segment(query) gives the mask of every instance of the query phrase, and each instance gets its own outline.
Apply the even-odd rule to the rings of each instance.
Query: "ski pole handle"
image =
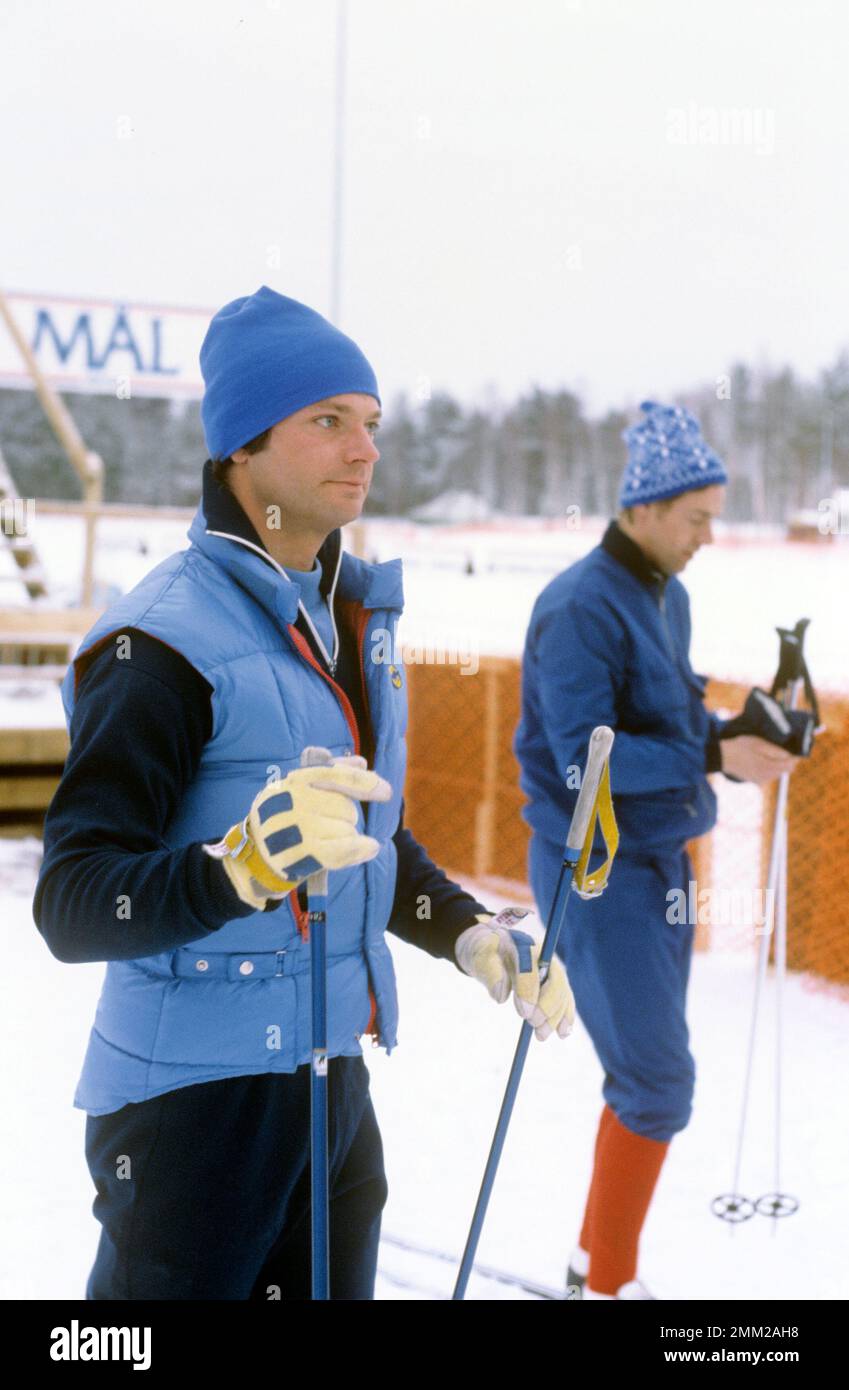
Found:
[[[577,802],[572,817],[566,843],[566,849],[580,852],[584,844],[595,804],[600,781],[614,741],[614,733],[609,727],[601,725],[593,730],[589,743],[587,760]]]

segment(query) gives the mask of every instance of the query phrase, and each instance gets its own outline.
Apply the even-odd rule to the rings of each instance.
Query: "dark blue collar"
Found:
[[[623,566],[642,583],[653,589],[658,589],[662,592],[666,585],[668,576],[653,565],[648,559],[640,547],[622,530],[614,518],[610,523],[600,543],[603,549]]]

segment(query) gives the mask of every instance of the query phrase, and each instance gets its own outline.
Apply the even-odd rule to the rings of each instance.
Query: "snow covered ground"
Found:
[[[724,532],[694,558],[681,577],[691,594],[693,618],[692,659],[696,668],[720,678],[769,683],[779,654],[775,626],[792,626],[802,616],[812,619],[807,644],[810,668],[823,691],[849,689],[849,631],[845,619],[845,597],[849,589],[849,537],[826,544],[788,543],[773,533]],[[475,654],[520,655],[533,602],[548,580],[599,542],[605,522],[587,517],[578,529],[520,519],[513,526],[470,529],[416,526],[410,523],[376,520],[365,525],[365,547],[369,558],[404,557],[406,608],[400,631],[404,642],[434,643]],[[186,523],[177,520],[114,518],[99,522],[96,575],[100,585],[99,600],[103,604],[129,588],[163,558],[186,545]],[[80,519],[36,514],[32,533],[52,585],[48,608],[77,602],[84,530]],[[0,577],[4,602],[26,602],[9,555],[0,553]],[[464,572],[470,560],[475,573]]]
[[[664,1299],[848,1298],[845,1199],[849,1144],[843,1101],[849,1064],[848,1006],[792,977],[787,989],[782,1182],[801,1202],[799,1213],[777,1224],[759,1216],[735,1229],[710,1215],[709,1200],[730,1187],[753,976],[749,955],[696,955],[690,993],[692,1045],[699,1073],[691,1126],[674,1140],[645,1228],[641,1274],[654,1293]],[[91,1213],[94,1191],[83,1154],[85,1116],[71,1105],[104,969],[102,965],[67,966],[53,959],[32,923],[30,905],[40,852],[38,840],[0,840],[5,970],[0,998],[3,1055],[7,1060],[0,1083],[0,1142],[4,1156],[0,1219],[5,1234],[0,1299],[81,1298],[100,1230]],[[391,1186],[383,1230],[394,1237],[460,1256],[518,1032],[518,1018],[510,1003],[499,1007],[453,967],[393,940],[401,1002],[400,1046],[389,1057],[380,1049],[366,1050]],[[479,1262],[561,1287],[565,1260],[579,1228],[600,1105],[601,1071],[580,1023],[569,1039],[533,1043],[479,1251]],[[768,981],[743,1172],[743,1193],[756,1197],[772,1189],[772,1009],[775,985]],[[449,1297],[454,1266],[382,1244],[378,1298],[418,1300]],[[473,1277],[468,1297],[491,1300],[530,1298],[520,1290]]]

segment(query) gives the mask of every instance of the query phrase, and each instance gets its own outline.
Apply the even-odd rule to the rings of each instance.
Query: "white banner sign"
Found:
[[[199,398],[204,390],[198,361],[199,349],[214,310],[130,303],[126,301],[88,300],[8,291],[6,298],[17,325],[50,383],[62,390],[113,394],[124,399],[136,396]],[[0,387],[32,388],[31,378],[4,321],[0,317]]]

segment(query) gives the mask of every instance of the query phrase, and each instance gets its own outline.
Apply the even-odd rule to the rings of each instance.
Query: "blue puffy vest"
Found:
[[[327,923],[329,1055],[359,1055],[361,1035],[371,1030],[388,1050],[396,1043],[397,1001],[392,960],[384,935],[395,893],[396,853],[392,838],[398,826],[405,773],[406,690],[401,670],[389,662],[402,603],[401,561],[369,565],[345,553],[340,556],[335,612],[357,632],[373,747],[361,750],[353,712],[343,692],[321,671],[296,627],[299,589],[272,560],[245,543],[209,532],[201,509],[189,529],[190,549],[170,556],[106,611],[85,637],[76,656],[130,628],[140,629],[178,650],[211,684],[213,725],[195,777],[163,837],[168,847],[217,840],[243,816],[266,781],[298,767],[304,746],[322,745],[338,756],[360,750],[393,790],[392,801],[358,806],[358,826],[381,842],[379,856],[367,864],[330,874]],[[294,891],[274,909],[235,919],[199,941],[145,959],[109,961],[74,1105],[100,1115],[183,1086],[237,1075],[292,1072],[311,1058],[310,954],[305,921]],[[69,726],[78,675],[74,663],[61,689]]]

